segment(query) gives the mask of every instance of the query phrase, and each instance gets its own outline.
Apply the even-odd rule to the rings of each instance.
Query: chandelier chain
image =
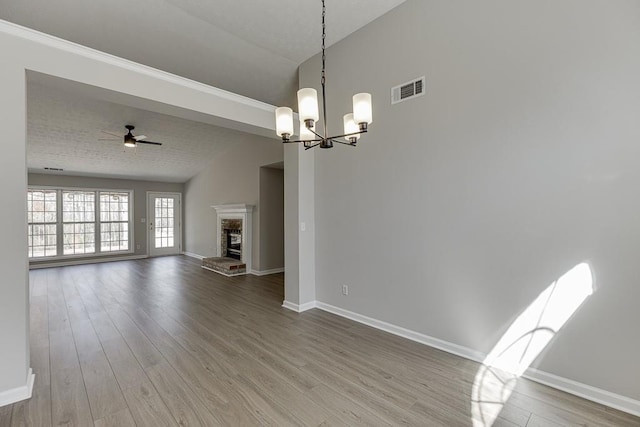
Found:
[[[331,139],[326,137],[328,137],[328,125],[326,95],[326,56],[325,52],[326,26],[325,18],[326,16],[326,11],[325,0],[322,0],[322,75],[321,80],[322,92],[323,114],[324,133],[323,142]]]
[[[325,45],[326,33],[326,22],[325,24],[326,11],[325,0],[322,0],[322,83],[324,86],[326,77],[325,71],[326,63]]]

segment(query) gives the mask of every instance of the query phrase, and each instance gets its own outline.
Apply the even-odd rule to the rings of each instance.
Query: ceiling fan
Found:
[[[137,136],[133,136],[132,132],[136,127],[132,125],[126,125],[125,127],[128,131],[128,133],[124,135],[124,147],[135,148],[138,143],[143,144],[158,145],[162,145],[162,143],[150,141],[146,140],[147,136],[143,135]],[[104,133],[116,137],[120,138],[120,135],[116,134],[110,132],[102,131]],[[116,140],[111,138],[109,139],[100,139],[98,140],[112,141]]]

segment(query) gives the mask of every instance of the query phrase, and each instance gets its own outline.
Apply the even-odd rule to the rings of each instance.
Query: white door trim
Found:
[[[151,242],[149,230],[149,219],[151,213],[149,209],[150,201],[151,197],[161,197],[165,195],[173,197],[177,195],[179,204],[178,215],[177,239],[178,245],[175,254],[181,254],[183,245],[182,238],[182,220],[183,214],[182,193],[178,192],[168,192],[146,191],[146,220],[145,226],[147,245],[147,256],[151,257]]]

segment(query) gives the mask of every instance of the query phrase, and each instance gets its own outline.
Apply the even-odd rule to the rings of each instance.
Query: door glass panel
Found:
[[[167,248],[174,247],[174,202],[173,198],[163,198],[159,197],[155,199],[155,248]]]

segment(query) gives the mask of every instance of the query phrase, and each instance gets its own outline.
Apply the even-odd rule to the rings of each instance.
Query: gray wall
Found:
[[[252,269],[262,270],[260,251],[260,172],[261,166],[283,161],[283,144],[277,140],[246,134],[246,141],[235,143],[228,151],[214,159],[208,167],[190,180],[185,185],[185,251],[203,256],[216,256],[216,212],[211,206],[215,205],[244,203],[256,206],[253,216]]]
[[[0,67],[0,127],[3,131],[1,142],[3,151],[0,161],[0,178],[3,183],[3,206],[0,212],[0,231],[2,238],[0,245],[0,270],[2,274],[0,281],[0,398],[4,392],[22,387],[26,393],[27,374],[29,367],[29,300],[26,222],[27,195],[25,190],[27,181],[26,158],[25,77],[24,68],[10,61],[3,63]],[[0,38],[0,50],[8,51]]]
[[[284,268],[284,170],[268,167],[262,167],[260,170],[260,195],[259,199],[260,211],[259,219],[260,223],[260,270],[267,270]]]
[[[637,1],[553,0],[514,2],[510,0],[466,1],[410,0],[328,50],[328,96],[332,132],[340,133],[341,115],[351,110],[350,95],[364,90],[374,94],[374,122],[357,149],[341,147],[315,153],[316,299],[488,354],[514,319],[552,282],[581,261],[588,261],[594,273],[597,289],[560,332],[536,364],[541,370],[640,400],[640,384],[638,380],[640,275],[640,200],[638,196],[640,148],[640,5]],[[426,74],[426,96],[391,106],[390,87]],[[320,64],[317,55],[300,68],[300,86],[318,85]],[[349,284],[349,296],[341,296],[341,284]]]
[[[141,218],[146,218],[147,212],[146,201],[147,191],[162,192],[172,192],[183,193],[184,188],[184,184],[176,183],[169,183],[115,179],[73,176],[41,174],[34,174],[30,173],[28,176],[28,185],[34,186],[73,187],[81,188],[114,189],[133,190],[134,194],[133,214],[134,216],[134,237],[135,241],[133,246],[135,255],[142,255],[147,254],[147,230],[146,223],[141,222]],[[46,261],[32,263],[40,265],[48,263]],[[141,245],[138,250],[135,245]],[[114,255],[115,256],[122,256],[122,254]]]
[[[305,150],[302,144],[286,144],[284,152],[285,171],[284,175],[285,233],[285,306],[297,310],[306,304],[312,304],[316,300],[315,281],[315,209],[314,205],[315,197],[315,158],[316,150]]]

